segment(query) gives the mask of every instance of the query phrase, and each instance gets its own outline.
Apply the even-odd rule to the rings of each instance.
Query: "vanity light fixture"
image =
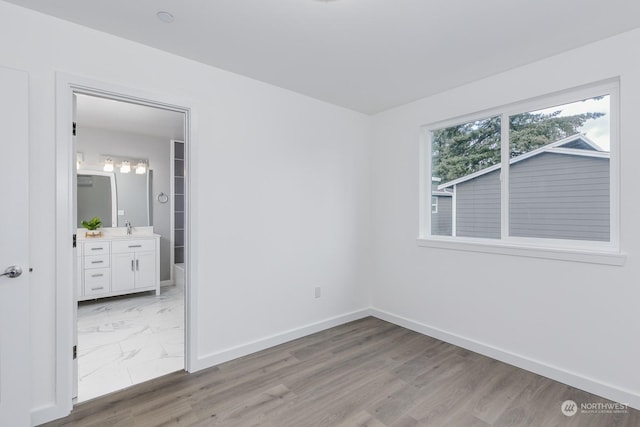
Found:
[[[135,172],[137,174],[145,174],[146,172],[146,166],[145,162],[139,161],[141,162],[138,162]]]
[[[122,161],[120,168],[120,172],[123,173],[128,173],[131,171],[130,162],[125,160],[126,161]]]
[[[110,158],[106,158],[104,162],[104,165],[103,170],[106,172],[113,172],[114,170],[114,163],[112,159]]]

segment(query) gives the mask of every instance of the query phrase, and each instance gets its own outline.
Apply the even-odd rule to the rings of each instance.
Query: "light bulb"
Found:
[[[122,161],[120,168],[120,172],[123,173],[129,173],[131,169],[129,161]]]
[[[114,164],[112,159],[109,158],[105,160],[105,163],[103,169],[106,172],[113,172],[114,168]]]
[[[135,172],[137,174],[145,174],[146,170],[146,164],[143,162],[139,162],[137,165]]]

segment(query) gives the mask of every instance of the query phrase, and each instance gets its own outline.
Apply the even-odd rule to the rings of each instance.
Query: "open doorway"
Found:
[[[176,277],[175,271],[184,272],[186,189],[184,177],[187,141],[185,112],[147,103],[142,103],[83,90],[73,92],[75,108],[74,142],[76,157],[75,213],[77,233],[76,270],[75,274],[77,363],[75,369],[77,376],[77,402],[84,401],[185,368],[185,306],[184,277]],[[103,225],[95,231],[83,227],[83,221],[89,224],[97,216]],[[183,268],[174,268],[176,252]],[[183,228],[176,233],[177,219]]]

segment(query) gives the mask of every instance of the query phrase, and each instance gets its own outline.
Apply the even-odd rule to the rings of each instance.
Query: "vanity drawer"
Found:
[[[106,254],[104,255],[100,255],[84,256],[84,269],[91,269],[109,267],[110,265],[110,255]]]
[[[142,251],[151,251],[155,250],[155,239],[144,239],[140,240],[121,240],[112,242],[112,253],[126,253]]]
[[[110,242],[106,241],[100,242],[93,242],[84,244],[84,255],[87,256],[109,254],[110,252]]]
[[[85,270],[84,275],[84,296],[104,294],[110,292],[110,268],[97,268],[95,269]]]

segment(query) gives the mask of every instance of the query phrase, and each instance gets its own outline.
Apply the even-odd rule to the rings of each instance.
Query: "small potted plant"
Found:
[[[102,232],[95,232],[103,224],[100,218],[96,216],[90,219],[89,221],[85,220],[82,221],[82,226],[92,233],[86,232],[84,237],[98,237],[102,236]]]

